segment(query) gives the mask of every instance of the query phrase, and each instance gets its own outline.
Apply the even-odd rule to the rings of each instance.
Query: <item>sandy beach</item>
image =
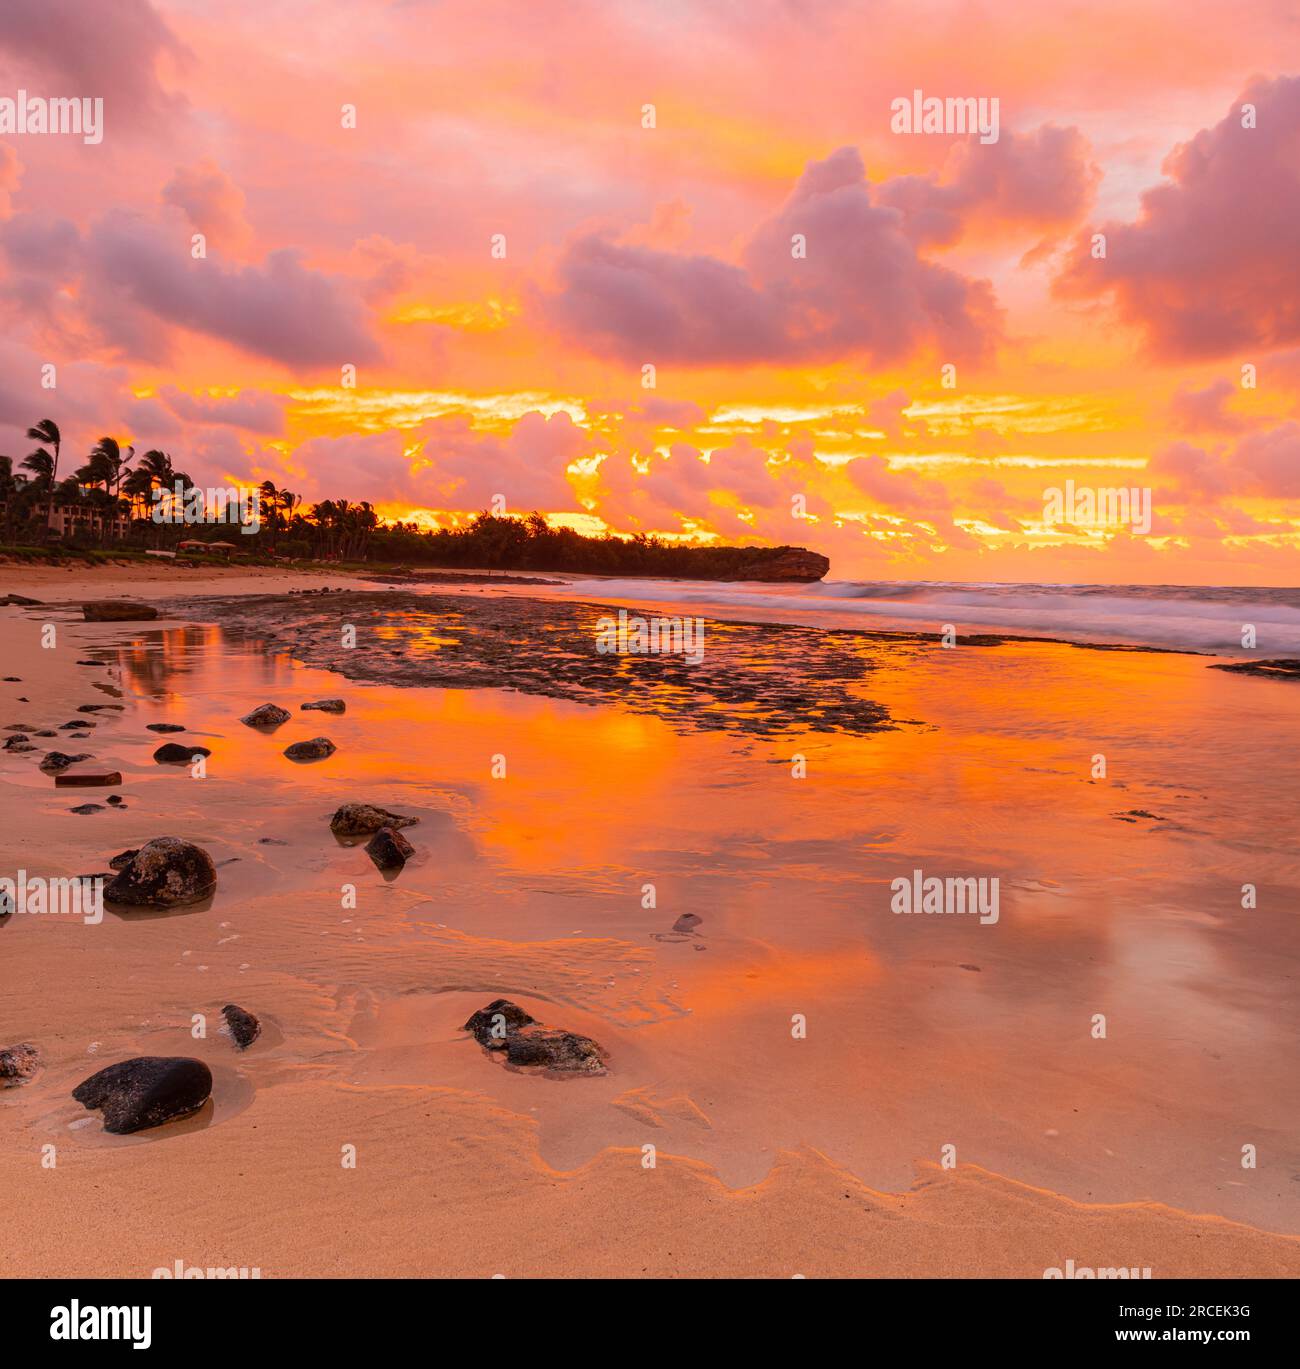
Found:
[[[6,986],[0,1044],[36,1043],[43,1063],[32,1082],[0,1092],[0,1180],[16,1195],[0,1247],[7,1274],[145,1276],[176,1261],[292,1275],[853,1277],[899,1275],[1037,1278],[1064,1265],[1150,1269],[1150,1277],[1299,1274],[1295,976],[1294,683],[1232,677],[1194,654],[1090,651],[1060,643],[1005,641],[948,651],[922,638],[712,621],[708,669],[683,678],[680,663],[619,660],[618,686],[579,688],[565,665],[601,607],[473,586],[413,594],[342,575],[4,568],[0,590],[43,602],[0,609],[0,725],[46,731],[87,716],[86,767],[121,771],[122,806],[70,812],[105,791],[56,789],[35,753],[0,753],[6,801],[3,867],[58,877],[107,871],[109,858],[162,834],[197,842],[217,863],[216,894],[163,915],[110,907],[101,922],[19,913],[0,926]],[[213,1070],[213,1098],[195,1117],[132,1135],[110,1136],[70,1091],[102,1066],[137,1055],[195,1055]],[[602,1045],[607,1072],[563,1080],[505,1067],[460,1029],[472,1012],[498,997]],[[998,918],[902,916],[891,910],[891,882],[915,869],[1001,879]],[[412,860],[394,876],[330,833],[330,813],[352,800],[414,816]],[[203,779],[151,759],[164,721],[211,751]],[[161,606],[155,622],[82,623],[79,602],[120,596]],[[263,1035],[242,1053],[217,1028],[226,1002],[258,1014]],[[327,760],[296,766],[283,747],[322,734],[338,746]],[[293,715],[270,736],[238,720],[269,701]],[[301,713],[303,701],[342,696],[346,714]],[[358,627],[359,651],[335,650],[341,623]],[[1243,882],[1258,887],[1258,907],[1240,908]]]

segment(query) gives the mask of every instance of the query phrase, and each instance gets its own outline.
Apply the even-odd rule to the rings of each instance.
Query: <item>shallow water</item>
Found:
[[[569,1169],[608,1145],[658,1148],[710,1162],[733,1187],[760,1181],[780,1148],[811,1145],[880,1190],[906,1189],[916,1160],[954,1157],[1081,1200],[1157,1199],[1283,1231],[1297,1231],[1297,895],[1295,683],[1228,677],[1194,656],[1086,652],[1052,644],[872,646],[864,693],[889,711],[891,730],[857,734],[784,726],[769,734],[685,729],[671,707],[655,711],[510,692],[359,684],[210,627],[142,630],[135,625],[99,652],[128,711],[99,717],[94,754],[123,771],[129,808],[79,818],[33,767],[5,766],[82,872],[164,830],[198,839],[222,866],[214,900],[161,919],[109,916],[100,936],[132,969],[92,1006],[103,1050],[143,1050],[187,1020],[196,1002],[241,1001],[276,1023],[276,1042],[236,1058],[241,1088],[267,1089],[315,1070],[356,1082],[431,1083],[480,1092],[536,1119],[543,1158]],[[472,1010],[497,995],[516,998],[544,1021],[594,1035],[611,1053],[609,1075],[560,1083],[505,1071],[457,1030]],[[394,879],[328,833],[328,814],[348,798],[419,815],[415,859]],[[913,872],[999,880],[999,920],[891,912],[891,881]],[[213,752],[205,779],[152,763],[151,721],[182,721]],[[324,733],[340,747],[328,761],[296,766],[281,754],[288,742]],[[295,714],[271,736],[241,726],[239,715],[268,700]],[[37,1133],[67,1128],[78,1109],[24,1115]],[[346,716],[298,712],[303,700],[343,694]],[[248,1100],[219,1082],[214,1125]],[[685,911],[704,919],[690,937],[665,935]],[[1242,909],[1242,884],[1257,885],[1258,907]],[[1241,1168],[1244,1145],[1257,1147],[1259,1168]],[[346,884],[356,885],[356,909],[340,906]]]

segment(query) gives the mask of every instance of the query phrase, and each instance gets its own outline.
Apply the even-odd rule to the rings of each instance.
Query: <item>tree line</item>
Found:
[[[720,579],[743,578],[747,568],[773,554],[773,549],[681,544],[642,534],[630,538],[583,535],[567,527],[550,525],[539,511],[520,517],[479,513],[463,527],[429,529],[414,522],[382,521],[370,502],[328,498],[304,508],[301,496],[266,479],[257,489],[259,529],[248,535],[229,520],[197,524],[154,521],[155,491],[194,490],[194,483],[166,452],[154,448],[140,454],[110,437],[100,438],[81,465],[61,479],[62,433],[53,421],[46,418],[28,430],[28,439],[39,444],[19,465],[29,478],[20,481],[10,456],[0,456],[0,504],[4,508],[3,537],[8,546],[48,544],[56,506],[88,512],[87,526],[56,543],[73,548],[171,549],[184,540],[234,542],[240,552],[294,559],[330,559],[471,569],[520,569],[595,574]]]

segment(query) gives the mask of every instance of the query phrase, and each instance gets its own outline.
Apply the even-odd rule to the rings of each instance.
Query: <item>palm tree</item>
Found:
[[[58,465],[61,446],[61,431],[51,419],[43,419],[27,430],[27,438],[43,445],[39,450],[43,451],[48,447],[52,447],[50,482],[49,486],[50,496],[47,511],[47,530],[53,519],[54,486],[57,482]]]
[[[100,501],[105,521],[101,528],[101,537],[105,539],[119,508],[119,490],[124,475],[135,454],[135,448],[129,445],[124,451],[115,438],[103,436],[92,450],[85,466],[77,471],[77,479],[84,484],[103,486],[104,498]]]
[[[18,484],[14,476],[12,457],[0,454],[0,502],[3,502],[5,510],[5,541],[7,545],[13,542],[12,532],[18,488]]]

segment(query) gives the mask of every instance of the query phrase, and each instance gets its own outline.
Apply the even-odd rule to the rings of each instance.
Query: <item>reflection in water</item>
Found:
[[[339,682],[339,677],[216,627],[139,632],[112,656],[130,710],[100,729],[135,798],[111,840],[133,846],[164,827],[200,840],[223,864],[217,898],[192,918],[104,933],[131,937],[132,964],[179,1021],[191,1010],[198,957],[219,1003],[246,970],[285,1025],[280,1072],[329,1071],[352,1082],[433,1083],[483,1092],[537,1119],[545,1158],[572,1167],[607,1145],[655,1144],[709,1161],[733,1185],[761,1179],[782,1147],[813,1145],[881,1190],[907,1187],[916,1161],[955,1145],[958,1159],[1093,1202],[1152,1198],[1291,1231],[1298,1226],[1285,1184],[1248,1181],[1238,1162],[1244,1143],[1269,1152],[1273,1175],[1298,1172],[1297,1086],[1295,759],[1294,687],[1211,672],[1195,657],[1081,651],[1055,644],[939,647],[727,629],[703,689],[662,664],[638,690],[617,683],[647,663],[614,660],[596,685],[568,619],[539,656],[512,664],[509,643],[472,646],[474,617],[435,609],[404,608],[367,675],[509,684],[467,690]],[[561,1090],[490,1067],[457,1029],[474,1008],[499,995],[601,1042],[611,1053],[611,1075]],[[349,799],[419,815],[413,860],[391,881],[328,830],[329,813]],[[1001,880],[1001,919],[892,914],[889,882],[914,872]],[[182,721],[213,750],[202,782],[151,765],[149,721]],[[312,633],[369,612],[331,600],[326,614],[314,600],[288,636],[310,662]],[[283,747],[324,730],[340,749],[315,767],[293,767]],[[268,701],[295,715],[271,738],[239,725],[239,716]],[[348,713],[323,720],[299,705],[324,693],[347,694]]]

